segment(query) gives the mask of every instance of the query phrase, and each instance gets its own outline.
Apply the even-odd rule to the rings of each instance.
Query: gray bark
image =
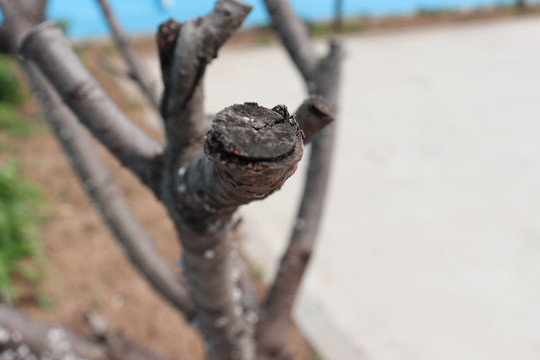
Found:
[[[25,36],[20,47],[20,52],[26,60],[31,60],[36,63],[40,70],[54,87],[63,100],[97,139],[101,141],[118,160],[125,166],[130,169],[159,197],[161,177],[163,148],[158,142],[150,138],[131,122],[125,116],[111,101],[91,76],[72,50],[68,41],[60,30],[54,23],[46,22],[37,26]]]
[[[279,36],[289,55],[302,75],[309,88],[312,87],[312,78],[317,65],[317,58],[314,50],[311,44],[308,32],[306,26],[297,16],[289,1],[285,0],[265,0],[265,4],[271,18],[273,26]]]
[[[245,309],[240,301],[238,278],[233,275],[241,270],[235,269],[237,253],[232,242],[231,217],[238,206],[267,197],[282,186],[286,179],[293,174],[303,153],[302,134],[297,124],[284,107],[280,106],[271,111],[250,102],[228,108],[217,114],[211,130],[204,139],[205,153],[180,166],[174,174],[173,194],[178,200],[168,204],[169,210],[177,224],[184,251],[184,260],[195,305],[201,321],[201,328],[206,337],[214,356],[218,359],[255,359],[255,351],[252,334],[256,314]]]
[[[291,312],[296,296],[316,242],[318,229],[321,221],[329,178],[335,133],[334,124],[322,131],[312,142],[307,175],[304,186],[304,191],[288,246],[283,256],[275,278],[265,301],[257,331],[258,352],[261,359],[286,359],[286,346],[291,318]],[[334,40],[330,41],[329,52],[324,58],[318,59],[313,55],[306,61],[304,54],[314,54],[305,26],[292,10],[286,0],[264,0],[271,17],[273,26],[278,33],[289,54],[304,77],[307,89],[312,94],[319,94],[329,102],[334,114],[337,110],[337,102],[342,52],[340,43]]]
[[[296,119],[300,127],[304,134],[304,144],[310,144],[321,131],[324,128],[334,120],[334,115],[330,106],[323,97],[315,95],[307,98],[297,110],[295,114]]]
[[[97,0],[111,31],[114,40],[124,59],[128,64],[132,74],[141,89],[155,109],[159,109],[160,100],[161,96],[158,85],[155,80],[147,70],[143,62],[133,47],[128,37],[123,30],[119,22],[113,13],[107,0]]]
[[[204,17],[189,20],[181,26],[168,23],[161,27],[158,36],[163,78],[165,89],[162,107],[162,114],[164,119],[169,147],[176,150],[202,138],[209,128],[204,120],[203,97],[203,83],[206,66],[216,57],[219,49],[241,25],[246,16],[251,11],[251,7],[235,0],[223,0],[217,2],[214,10]]]
[[[60,327],[50,326],[46,324],[29,319],[11,307],[0,304],[0,330],[4,336],[8,335],[10,339],[6,342],[0,342],[0,357],[11,358],[8,354],[19,354],[18,359],[27,359],[31,353],[43,359],[68,359],[109,360],[119,359],[132,360],[166,360],[118,334],[108,333],[108,341],[102,341],[88,338]]]
[[[76,117],[61,101],[59,97],[38,71],[33,64],[25,64],[25,70],[32,81],[35,92],[46,110],[46,117],[48,121],[62,145],[86,191],[91,198],[109,228],[135,267],[147,279],[154,289],[179,310],[189,319],[193,317],[194,313],[193,304],[185,286],[181,283],[179,278],[157,251],[153,243],[132,214],[120,190],[116,185],[108,169],[97,153],[86,131],[78,122]]]

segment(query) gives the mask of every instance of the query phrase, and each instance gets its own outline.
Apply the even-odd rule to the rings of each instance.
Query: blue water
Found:
[[[203,15],[211,10],[216,0],[109,0],[124,28],[133,33],[153,33],[160,23],[172,17],[180,21],[184,21],[189,18]],[[411,13],[421,8],[437,9],[458,8],[472,8],[500,4],[512,4],[514,0],[385,0],[343,0],[344,11],[345,15],[367,15],[378,16]],[[107,34],[107,27],[99,11],[96,0],[49,0],[47,15],[50,19],[59,20],[67,20],[69,35],[76,38],[103,36]],[[304,19],[311,20],[323,20],[332,18],[334,0],[292,0],[293,6]],[[268,20],[262,0],[244,0],[255,7],[246,21],[245,25],[256,25],[267,24]],[[528,0],[532,2],[540,2],[540,0]]]

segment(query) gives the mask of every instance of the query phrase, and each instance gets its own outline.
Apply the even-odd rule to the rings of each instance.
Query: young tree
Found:
[[[78,59],[60,29],[53,23],[40,21],[33,10],[38,0],[13,1],[0,0],[8,38],[45,110],[47,118],[89,195],[134,265],[156,290],[189,319],[194,320],[206,341],[209,357],[213,359],[286,359],[284,350],[295,296],[312,251],[323,207],[334,137],[333,125],[325,128],[333,119],[337,102],[341,49],[338,41],[331,41],[328,54],[321,58],[316,55],[305,27],[286,0],[265,0],[273,25],[303,78],[310,96],[292,116],[283,104],[270,109],[251,103],[232,105],[213,116],[211,125],[203,107],[203,84],[206,67],[229,37],[241,26],[251,7],[236,0],[219,0],[208,15],[179,24],[172,19],[160,26],[157,36],[164,91],[161,95],[119,25],[105,0],[98,0],[118,45],[136,80],[153,105],[160,110],[164,122],[166,146],[154,141],[137,127],[116,107]],[[259,302],[233,238],[232,216],[239,206],[265,198],[278,190],[294,172],[303,153],[304,145],[312,142],[304,193],[297,216],[303,225],[295,227],[267,298]],[[183,264],[188,284],[181,280],[156,251],[151,240],[133,217],[120,191],[94,148],[83,126],[148,187],[165,206],[176,228],[183,251]],[[157,357],[140,346],[115,334],[100,330],[101,342],[34,322],[9,307],[0,304],[0,329],[21,335],[21,341],[40,357],[63,357],[61,344],[69,343],[70,355],[93,359],[152,359]]]

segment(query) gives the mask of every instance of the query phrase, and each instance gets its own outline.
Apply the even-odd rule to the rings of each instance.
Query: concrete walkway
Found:
[[[347,38],[341,117],[332,182],[318,249],[296,310],[296,320],[324,359],[337,360],[367,359],[382,360],[540,360],[540,17],[511,20],[383,33]],[[301,81],[281,47],[226,47],[207,75],[208,105],[214,112],[236,102],[255,101],[270,107],[282,102],[294,109],[304,97]],[[278,195],[244,208],[248,252],[270,278],[291,229],[302,180],[299,172]]]

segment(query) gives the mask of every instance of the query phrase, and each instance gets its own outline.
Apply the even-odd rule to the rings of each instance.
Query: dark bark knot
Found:
[[[241,105],[234,105],[223,110],[216,115],[211,129],[207,134],[204,142],[205,152],[216,167],[235,178],[245,185],[265,184],[273,184],[272,186],[280,187],[284,180],[293,174],[303,153],[303,143],[301,130],[284,105],[277,106],[273,109],[269,109],[254,103],[245,103]],[[247,171],[251,173],[238,177],[235,173],[240,170]]]
[[[298,125],[291,120],[285,106],[279,106],[279,111],[269,109],[259,106],[255,103],[246,103],[242,105],[234,105],[225,109],[216,115],[212,128],[206,136],[205,145],[205,152],[212,157],[217,157],[221,160],[235,159],[241,163],[248,162],[277,161],[287,156],[293,152],[297,144]]]

